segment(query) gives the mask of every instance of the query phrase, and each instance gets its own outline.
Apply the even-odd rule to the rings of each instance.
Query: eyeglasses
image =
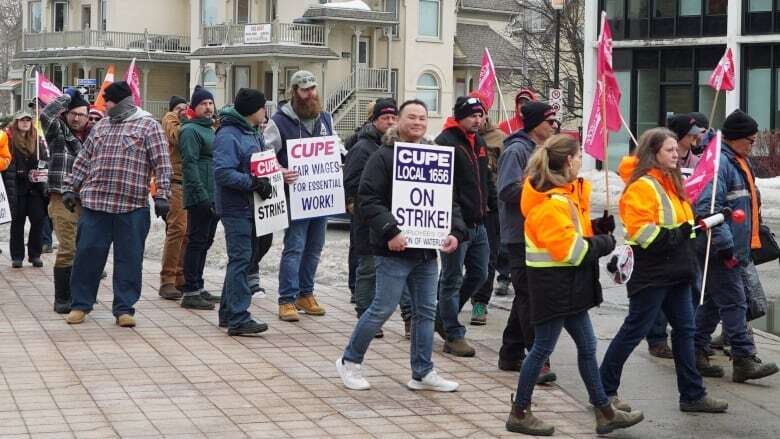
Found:
[[[68,112],[67,114],[72,117],[77,119],[81,118],[85,118],[88,117],[88,114],[84,113]]]
[[[93,117],[89,117],[89,121],[93,122],[97,122],[101,120],[102,118],[103,117],[91,116]]]

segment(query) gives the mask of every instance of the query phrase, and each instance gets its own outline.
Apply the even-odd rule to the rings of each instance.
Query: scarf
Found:
[[[134,104],[132,96],[128,96],[108,111],[108,115],[110,118],[110,122],[114,124],[122,123],[123,122],[137,111],[137,108]]]
[[[750,188],[751,198],[751,222],[752,226],[751,243],[751,248],[756,249],[761,248],[761,244],[759,234],[759,216],[758,197],[751,169],[746,160],[743,157],[735,156],[741,168],[746,175],[748,184]]]

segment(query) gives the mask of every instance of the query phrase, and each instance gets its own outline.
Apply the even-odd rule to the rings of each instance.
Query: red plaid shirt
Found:
[[[97,123],[75,159],[72,171],[65,179],[65,188],[80,194],[81,205],[91,210],[120,214],[149,206],[149,192],[150,178],[154,175],[156,179],[157,197],[166,198],[170,196],[170,180],[172,171],[167,140],[160,124],[144,111],[139,110],[122,123],[111,123],[108,116]]]

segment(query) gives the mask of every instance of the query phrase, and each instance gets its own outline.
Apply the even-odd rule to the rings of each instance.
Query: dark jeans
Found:
[[[534,338],[534,331],[530,321],[530,301],[528,289],[527,269],[525,259],[525,243],[515,243],[507,245],[511,276],[511,280],[515,294],[506,326],[503,333],[502,344],[499,354],[500,359],[511,362],[522,360],[525,356],[525,350],[530,348],[533,344]]]
[[[500,240],[499,216],[497,211],[488,212],[485,223],[489,246],[489,255],[487,275],[487,279],[471,298],[472,302],[485,304],[489,303],[493,293],[495,276],[497,269],[497,263],[499,254]],[[460,308],[462,308],[469,299],[468,295],[469,291],[464,291],[462,287],[460,294]]]
[[[499,243],[499,250],[496,262],[496,270],[498,273],[497,279],[500,281],[510,281],[510,268],[508,252],[507,245]]]
[[[690,284],[678,284],[670,286],[664,286],[647,288],[629,297],[629,310],[624,322],[617,334],[608,347],[600,369],[602,381],[607,395],[617,395],[624,364],[635,348],[647,334],[654,322],[659,310],[662,309],[672,327],[671,337],[680,402],[695,402],[702,398],[706,393],[701,376],[696,368],[693,337],[695,329]]]
[[[12,260],[24,260],[25,254],[25,239],[24,232],[26,220],[29,219],[31,226],[29,232],[27,243],[27,251],[29,259],[40,257],[42,250],[42,244],[41,240],[43,223],[46,216],[46,208],[47,202],[45,198],[31,194],[16,198],[14,214],[12,218],[10,234],[10,242],[9,246]]]
[[[348,258],[348,286],[353,299],[355,295],[356,281],[357,269],[359,262],[360,255],[357,254],[355,250],[355,244],[359,238],[354,235],[358,225],[354,224],[355,218],[351,216],[350,227],[350,238]]]
[[[134,315],[134,306],[141,294],[144,248],[150,225],[150,217],[149,208],[142,208],[123,214],[115,214],[92,210],[82,207],[78,225],[75,256],[71,275],[72,309],[88,312],[92,310],[97,296],[100,281],[110,249],[113,243],[114,266],[113,273],[113,302],[112,311],[115,316],[126,314]]]
[[[659,310],[657,317],[656,317],[652,326],[646,337],[646,340],[648,344],[648,347],[652,347],[658,345],[666,343],[667,337],[666,326],[667,328],[668,321],[662,310]]]
[[[47,215],[44,219],[41,231],[41,240],[42,244],[51,248],[53,244],[52,235],[52,224],[51,220]]]
[[[247,218],[223,217],[222,221],[224,229],[228,259],[218,314],[220,323],[227,323],[230,328],[235,328],[250,320],[251,316],[248,310],[251,304],[252,294],[248,282],[247,274],[252,258],[253,236],[253,219]]]
[[[212,209],[205,209],[193,206],[187,209],[187,243],[183,263],[183,269],[185,280],[183,291],[186,293],[198,292],[204,288],[203,273],[208,251],[213,242],[219,218]]]

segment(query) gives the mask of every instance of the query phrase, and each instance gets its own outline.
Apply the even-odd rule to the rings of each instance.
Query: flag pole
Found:
[[[715,168],[712,185],[713,185],[710,203],[710,213],[714,212],[718,178],[721,147],[721,133],[718,129],[716,139],[717,145],[715,163]],[[704,297],[707,280],[708,268],[709,263],[712,237],[711,228],[708,228],[707,233],[707,243],[706,247],[704,269],[702,279],[702,284],[700,294],[700,305],[702,305],[704,301]]]
[[[602,122],[604,125],[603,135],[604,149],[604,156],[603,165],[605,177],[606,205],[605,209],[608,213],[610,209],[609,173],[608,146],[608,130],[606,122],[606,91],[604,88],[604,77],[602,76],[600,85],[602,86],[601,101]]]
[[[622,124],[628,133],[635,146],[637,146],[638,142],[633,134],[630,129],[630,128],[622,115],[622,113],[619,113]]]
[[[499,100],[505,119],[509,120],[507,112],[504,104],[503,95],[498,78],[497,72],[490,53],[486,46],[485,51],[488,57],[490,65],[492,69],[495,83],[498,90]],[[511,126],[511,122],[509,122],[510,127],[510,131],[513,131]]]
[[[710,114],[709,123],[710,121],[710,126],[713,126],[714,119],[714,115],[716,110],[718,99],[721,91],[719,87],[716,91],[716,92],[712,108]]]

